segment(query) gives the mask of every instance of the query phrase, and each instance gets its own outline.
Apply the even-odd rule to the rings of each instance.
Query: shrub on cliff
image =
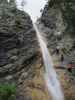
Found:
[[[15,100],[15,98],[16,88],[14,84],[11,85],[7,84],[0,84],[0,100]]]

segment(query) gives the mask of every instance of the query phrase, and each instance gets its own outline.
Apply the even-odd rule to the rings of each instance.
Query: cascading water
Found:
[[[36,31],[38,40],[39,42],[42,53],[43,58],[45,66],[45,72],[44,76],[46,83],[46,87],[47,85],[48,90],[52,96],[53,100],[64,100],[64,96],[61,88],[59,80],[58,80],[56,72],[54,68],[53,69],[53,64],[52,59],[47,47],[46,43],[41,35],[41,33],[37,27],[37,26],[38,25],[34,24],[34,27]],[[36,4],[36,2],[35,0],[29,0],[31,1],[27,0],[27,1],[31,2],[29,3],[33,5],[31,7],[30,5],[23,10],[25,10],[30,14],[33,21],[34,22],[34,18],[35,20],[37,16],[35,15],[38,14],[40,13],[36,13],[38,11],[36,11],[38,8],[39,4],[42,4],[41,1],[43,2],[45,0],[38,0]],[[20,8],[22,8],[18,5],[20,4],[19,0],[17,0],[18,6]],[[45,2],[43,6],[46,4]],[[35,4],[32,3],[34,3],[35,1]],[[36,14],[33,13],[35,12]]]
[[[58,80],[56,72],[54,68],[53,69],[53,64],[51,56],[49,52],[46,44],[38,29],[36,24],[34,24],[34,27],[36,31],[38,39],[42,53],[43,58],[45,66],[45,72],[44,76],[46,83],[47,86],[50,93],[51,93],[53,100],[64,100],[64,96],[61,88],[59,80]]]

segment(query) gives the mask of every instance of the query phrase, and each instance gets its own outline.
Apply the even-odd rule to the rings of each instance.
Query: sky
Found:
[[[23,9],[28,13],[31,17],[33,21],[37,21],[35,20],[40,17],[41,13],[40,12],[41,8],[44,8],[45,5],[47,1],[48,0],[16,0],[18,5],[18,8],[22,10]],[[22,5],[22,1],[26,4],[22,6],[24,6],[24,9],[23,7],[22,9],[21,3]]]

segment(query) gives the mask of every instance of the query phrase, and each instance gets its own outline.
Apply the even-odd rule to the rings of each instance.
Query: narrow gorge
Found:
[[[0,0],[0,100],[75,100],[75,32],[75,28],[74,30],[75,24],[75,3],[74,1],[64,0],[37,0],[39,1],[31,0]]]

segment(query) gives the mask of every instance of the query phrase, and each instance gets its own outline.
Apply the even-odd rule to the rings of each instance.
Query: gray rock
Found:
[[[4,78],[7,80],[10,80],[14,77],[10,75]]]
[[[45,33],[46,38],[48,41],[48,47],[51,49],[55,50],[58,45],[60,49],[60,50],[65,49],[65,54],[68,59],[69,57],[71,62],[72,61],[75,59],[75,54],[73,53],[75,50],[75,49],[73,50],[72,50],[75,46],[75,35],[74,37],[75,29],[74,31],[75,27],[74,29],[75,25],[74,27],[75,23],[73,22],[75,22],[75,18],[73,14],[75,14],[75,9],[72,8],[75,8],[75,3],[74,1],[60,0],[49,0],[42,13],[42,15],[40,19],[39,18],[40,23],[42,23],[44,27],[45,31],[44,33]],[[48,31],[47,29],[48,27]]]
[[[4,75],[2,74],[6,75],[3,73],[11,73],[16,72],[22,68],[23,63],[25,64],[27,60],[36,55],[36,54],[38,50],[38,45],[36,35],[36,33],[33,27],[31,19],[28,14],[24,12],[17,9],[15,4],[14,0],[10,0],[11,2],[9,3],[5,0],[0,0],[0,76],[1,74]]]

